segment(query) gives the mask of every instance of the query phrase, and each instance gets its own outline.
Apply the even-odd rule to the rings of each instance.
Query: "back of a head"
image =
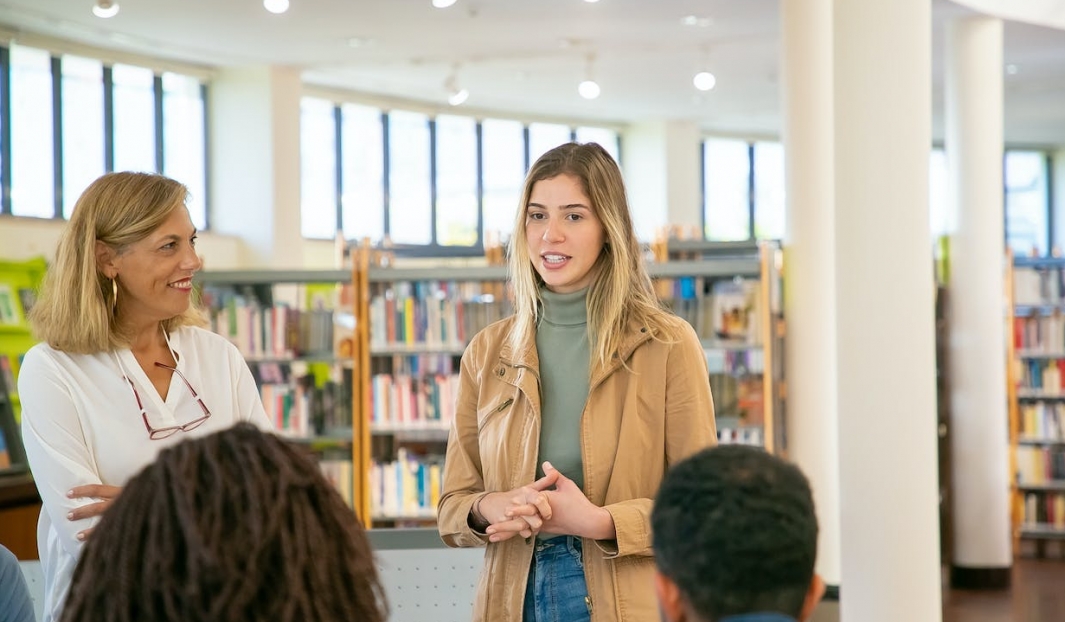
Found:
[[[726,616],[770,611],[798,618],[813,579],[818,529],[811,491],[806,478],[797,467],[758,448],[730,445],[707,449],[675,465],[667,472],[656,499],[652,514],[653,546],[659,571],[675,583],[694,612],[707,622],[714,622]]]
[[[180,443],[161,452],[157,460],[131,479],[90,536],[75,571],[63,618],[64,622],[203,621],[233,622],[249,620],[293,621],[297,620],[385,622],[387,607],[366,534],[356,518],[309,457],[277,437],[244,423],[224,431]]]

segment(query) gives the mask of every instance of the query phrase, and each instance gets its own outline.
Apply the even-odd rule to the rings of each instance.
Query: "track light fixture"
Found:
[[[595,57],[594,52],[587,55],[587,61],[585,74],[585,78],[578,86],[578,92],[580,96],[586,99],[591,100],[598,98],[601,92],[600,86],[594,79],[593,68]]]
[[[445,81],[444,85],[447,92],[447,100],[450,106],[459,106],[466,102],[469,96],[469,91],[459,85],[458,76],[458,65],[455,65]]]
[[[118,3],[113,0],[97,0],[92,8],[93,15],[104,19],[113,17],[118,14],[120,8]]]

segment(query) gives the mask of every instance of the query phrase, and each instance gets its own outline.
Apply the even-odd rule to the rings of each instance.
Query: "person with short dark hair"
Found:
[[[814,571],[817,547],[818,527],[810,485],[800,470],[795,466],[758,448],[735,444],[704,450],[669,469],[659,490],[652,513],[653,545],[657,567],[656,588],[664,619],[673,622],[791,622],[808,619],[824,592],[824,583]]]
[[[385,622],[389,610],[364,527],[308,454],[279,438],[243,423],[221,432],[183,442],[163,450],[156,461],[134,476],[109,508],[87,543],[76,567],[62,622],[241,622],[248,621]]]

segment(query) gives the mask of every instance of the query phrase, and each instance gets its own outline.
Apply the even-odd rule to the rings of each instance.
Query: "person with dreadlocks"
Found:
[[[795,466],[758,448],[740,445],[728,445],[700,452],[669,469],[659,490],[651,517],[656,566],[656,591],[661,604],[664,622],[791,622],[808,619],[826,589],[822,580],[815,572],[818,526],[811,489],[805,475]]]
[[[62,622],[243,622],[253,620],[277,622],[386,622],[388,607],[366,533],[357,518],[309,455],[288,442],[245,423],[226,430],[180,443],[160,452],[157,460],[132,477],[89,539],[75,570]]]
[[[43,503],[38,523],[38,548],[44,576],[44,621],[58,620],[70,577],[85,538],[129,477],[154,459],[159,450],[189,435],[208,434],[245,420],[270,429],[253,377],[240,352],[224,338],[201,328],[206,322],[193,299],[192,276],[202,265],[195,248],[196,232],[185,204],[188,192],[183,184],[157,174],[120,172],[100,176],[79,197],[45,277],[41,296],[28,315],[36,337],[41,341],[26,354],[17,380],[22,409],[22,433],[28,461]]]
[[[462,356],[456,408],[447,446],[437,528],[448,546],[487,546],[473,617],[477,622],[642,622],[656,619],[649,520],[653,498],[667,466],[716,441],[714,412],[705,354],[692,326],[658,305],[638,244],[620,170],[611,156],[598,144],[567,143],[547,152],[531,167],[523,189],[510,248],[510,275],[516,313],[478,332]]]

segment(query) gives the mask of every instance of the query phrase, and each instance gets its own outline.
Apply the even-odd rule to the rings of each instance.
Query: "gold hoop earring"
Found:
[[[111,279],[112,285],[112,295],[113,293],[112,302],[112,312],[113,314],[117,313],[118,289],[117,281],[116,277]]]

